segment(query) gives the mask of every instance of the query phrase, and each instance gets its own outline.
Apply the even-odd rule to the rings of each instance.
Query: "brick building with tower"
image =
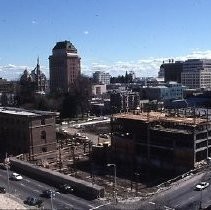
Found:
[[[55,46],[52,51],[52,54],[49,58],[50,81],[50,91],[51,93],[56,92],[60,92],[65,93],[69,92],[69,91],[71,87],[78,78],[80,76],[81,72],[80,58],[77,52],[77,50],[74,46],[70,41],[63,41],[61,42],[57,42]]]

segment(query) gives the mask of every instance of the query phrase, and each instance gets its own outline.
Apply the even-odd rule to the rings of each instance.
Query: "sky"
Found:
[[[58,41],[69,40],[76,47],[81,58],[82,73],[91,76],[94,71],[99,70],[108,72],[113,76],[124,75],[126,71],[134,71],[138,77],[157,76],[161,63],[169,59],[180,60],[185,60],[189,58],[211,58],[211,1],[209,0],[0,0],[0,77],[10,80],[18,79],[26,68],[30,71],[35,68],[38,55],[40,60],[41,69],[49,78],[49,67],[48,58],[52,53],[52,49]]]

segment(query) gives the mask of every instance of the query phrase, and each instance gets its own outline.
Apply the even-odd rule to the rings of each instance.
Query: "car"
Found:
[[[1,193],[5,194],[6,192],[6,191],[5,187],[0,187],[0,193]]]
[[[79,124],[75,125],[75,128],[79,128],[78,129],[82,127],[80,126],[82,125]]]
[[[61,186],[60,184],[58,188],[59,192],[64,193],[73,193],[74,192],[74,188],[71,186],[67,184],[61,184]]]
[[[110,137],[106,134],[99,134],[99,137],[107,139]]]
[[[64,121],[60,124],[64,125],[68,125],[68,122]]]
[[[76,138],[77,137],[81,137],[82,136],[81,133],[75,133]]]
[[[41,196],[46,198],[50,198],[55,196],[55,191],[54,191],[50,189],[46,190],[44,190],[41,195]]]
[[[23,179],[23,178],[20,174],[16,173],[12,173],[11,177],[9,177],[13,180],[17,180],[18,181]]]
[[[80,139],[86,140],[90,139],[86,136],[84,135],[80,137],[82,138]]]
[[[209,183],[207,182],[202,182],[198,184],[197,184],[195,188],[197,190],[202,190],[208,187],[209,185]]]
[[[0,165],[0,169],[7,170],[7,166],[9,170],[9,165],[8,165],[1,163]]]
[[[89,140],[89,138],[88,137],[83,135],[84,136],[76,137],[76,139],[79,143],[83,143]]]
[[[27,197],[27,199],[23,202],[26,204],[32,206],[36,206],[36,204],[39,208],[42,204],[44,202],[42,200],[35,197]]]

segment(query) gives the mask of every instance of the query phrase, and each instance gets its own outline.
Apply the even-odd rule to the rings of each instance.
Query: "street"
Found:
[[[208,181],[211,185],[211,178],[210,180],[211,173],[209,172],[207,173],[205,172],[201,174],[193,175],[185,180],[180,180],[176,183],[175,183],[167,189],[163,189],[158,192],[154,195],[150,196],[147,198],[137,201],[126,203],[128,202],[120,202],[115,206],[109,209],[134,209],[145,210],[166,209],[194,210],[198,210],[201,202],[201,206],[204,208],[211,205],[211,186],[201,191],[195,191],[195,187],[198,183],[202,181]],[[204,178],[206,174],[206,179]]]
[[[17,181],[9,181],[9,192],[24,201],[28,196],[32,196],[39,197],[43,200],[44,208],[45,209],[52,209],[52,205],[54,210],[55,209],[90,209],[102,204],[98,201],[88,201],[75,196],[71,194],[61,194],[57,192],[51,203],[51,199],[45,198],[40,197],[40,195],[42,191],[47,189],[51,189],[56,191],[56,189],[50,186],[38,181],[29,178],[25,176],[23,176],[23,180]],[[2,186],[6,188],[6,189],[8,193],[7,175],[7,171],[5,170],[0,170],[0,186]],[[10,175],[13,172],[9,171]]]
[[[201,191],[196,191],[195,187],[199,182],[203,181],[207,181],[211,185],[210,172],[204,172],[204,173],[193,175],[177,182],[173,184],[169,187],[161,190],[157,193],[155,195],[149,196],[143,200],[136,201],[128,203],[124,201],[119,201],[116,206],[113,202],[109,204],[98,200],[90,201],[85,200],[75,196],[71,194],[61,194],[57,192],[51,203],[51,199],[42,198],[45,209],[54,209],[138,209],[143,210],[166,209],[171,209],[192,210],[199,209],[200,203],[201,202],[203,208],[204,208],[211,204],[211,186],[205,189]],[[32,196],[39,197],[43,190],[50,189],[56,191],[57,189],[38,181],[29,178],[23,175],[23,180],[19,181],[9,181],[9,192],[24,201],[28,196]],[[7,170],[0,170],[0,186],[4,186],[8,193],[7,174]],[[13,172],[9,171],[10,175]]]

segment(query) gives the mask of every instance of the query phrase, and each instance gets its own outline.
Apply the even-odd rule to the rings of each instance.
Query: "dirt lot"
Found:
[[[111,200],[114,196],[114,171],[112,167],[101,166],[93,164],[89,159],[89,155],[84,155],[84,148],[83,143],[74,147],[74,152],[71,147],[66,149],[66,156],[64,149],[61,155],[63,162],[64,173],[93,183],[105,187],[106,194],[105,195],[106,199]],[[145,197],[149,193],[156,192],[157,190],[156,184],[160,183],[151,183],[151,180],[157,180],[157,176],[151,177],[147,175],[141,174],[139,176],[131,177],[131,174],[123,175],[121,171],[117,167],[116,189],[117,195],[119,200],[124,199],[128,199],[136,197]],[[95,144],[102,143],[106,141],[110,141],[110,137],[107,139],[103,138],[99,138],[98,134],[103,133],[110,133],[109,127],[96,125],[96,127],[87,128],[87,127],[82,128],[78,129],[67,126],[61,127],[64,129],[70,134],[71,134],[68,138],[76,133],[86,136]],[[76,158],[71,161],[72,157],[73,152]],[[143,180],[143,176],[145,176],[145,180]],[[88,152],[88,146],[86,150]],[[70,161],[64,161],[69,159]],[[129,170],[125,170],[126,172]],[[145,183],[141,182],[144,181]]]
[[[60,126],[60,131],[64,132],[61,140],[62,144],[61,149],[59,153],[59,158],[57,158],[57,164],[54,163],[54,166],[51,166],[51,169],[56,170],[74,177],[91,182],[92,184],[96,184],[105,187],[105,198],[109,200],[113,199],[115,190],[119,200],[132,199],[135,197],[139,198],[143,198],[157,191],[158,189],[156,186],[172,178],[172,174],[167,173],[162,171],[158,172],[153,169],[146,168],[142,168],[141,171],[132,172],[132,166],[126,166],[116,167],[116,188],[114,186],[114,168],[106,166],[106,162],[102,161],[92,161],[89,153],[92,149],[91,143],[77,142],[77,137],[73,137],[76,133],[80,133],[81,136],[87,136],[92,143],[95,144],[111,141],[110,137],[106,139],[107,138],[100,138],[99,134],[111,134],[110,124],[104,123],[100,124],[85,126],[79,128],[75,128],[69,125]]]

